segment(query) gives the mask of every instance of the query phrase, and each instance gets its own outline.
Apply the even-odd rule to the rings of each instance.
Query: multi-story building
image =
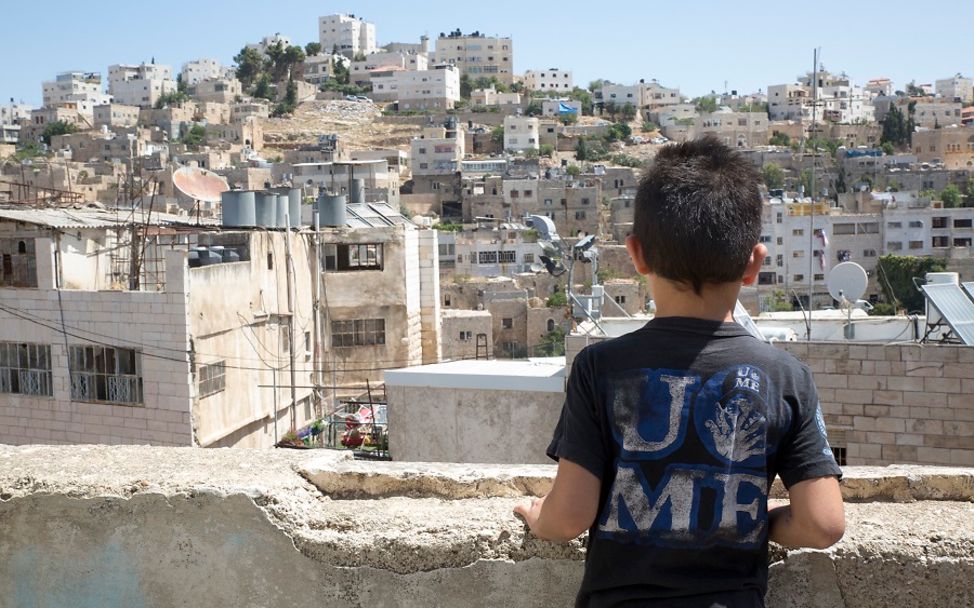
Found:
[[[16,125],[22,120],[30,121],[31,112],[34,108],[30,104],[16,103],[11,99],[9,103],[4,105],[0,105],[0,125]]]
[[[769,136],[767,114],[763,112],[734,112],[725,108],[713,113],[703,114],[694,119],[694,132],[697,137],[708,134],[715,136],[726,145],[733,147],[748,148],[767,144]]]
[[[908,115],[910,103],[914,104],[912,116],[916,126],[931,129],[952,125],[961,125],[961,116],[962,104],[958,102],[936,101],[929,99],[915,100],[905,99],[897,100],[897,104],[904,115]]]
[[[521,116],[507,116],[504,120],[504,149],[510,151],[538,150],[540,146],[539,121],[537,118]]]
[[[456,120],[450,117],[443,126],[430,126],[423,129],[420,136],[411,140],[410,165],[413,176],[430,175],[449,175],[458,173],[460,169],[460,164],[465,155],[465,138],[463,130],[457,126]]]
[[[112,96],[102,91],[102,80],[99,73],[65,72],[56,76],[55,81],[43,82],[43,107],[52,107],[64,104],[72,104],[80,114],[90,120],[93,116],[94,106],[112,103]]]
[[[950,126],[937,129],[921,129],[914,133],[912,139],[912,149],[920,162],[941,161],[947,169],[965,169],[970,170],[972,161],[974,161],[974,126]]]
[[[643,105],[643,87],[641,84],[633,85],[622,85],[609,83],[602,86],[601,91],[601,100],[603,104],[613,103],[618,107],[622,107],[629,103],[638,108]]]
[[[371,74],[376,71],[386,71],[393,69],[408,71],[426,71],[429,67],[427,54],[410,54],[399,52],[376,52],[359,61],[351,61],[349,70],[351,81],[360,85],[365,85],[371,82]]]
[[[349,225],[294,232],[230,229],[155,212],[100,210],[0,210],[0,248],[8,261],[0,278],[0,416],[0,441],[7,444],[62,443],[146,444],[211,447],[269,447],[291,428],[300,427],[335,407],[337,398],[358,395],[356,385],[381,378],[381,370],[439,361],[439,291],[435,231],[421,231],[386,205],[349,205]],[[134,216],[138,224],[156,227],[141,244],[135,265],[129,224]],[[328,301],[316,299],[313,288],[320,280]],[[208,265],[191,262],[203,246]]]
[[[323,52],[341,54],[351,59],[360,54],[368,55],[376,51],[376,30],[375,25],[351,14],[335,14],[318,18],[319,39]]]
[[[164,95],[176,92],[177,84],[173,77],[173,69],[169,66],[143,63],[139,65],[114,65],[109,67],[109,91],[116,103],[150,108],[154,107],[159,98]]]
[[[383,159],[354,161],[350,160],[338,160],[320,163],[298,163],[293,165],[293,183],[306,187],[306,192],[313,196],[322,191],[350,195],[352,191],[352,181],[356,179],[364,179],[365,195],[365,202],[387,202],[397,208],[399,204],[399,175],[389,171],[388,162]]]
[[[398,101],[399,110],[409,110],[452,109],[460,99],[460,73],[454,65],[442,64],[425,71],[406,71],[394,68],[382,71],[373,71],[371,76],[373,87],[372,98],[378,101]]]
[[[444,362],[449,361],[493,358],[492,319],[490,312],[486,310],[444,309],[441,311],[442,337],[442,358]],[[441,242],[441,251],[443,246]]]
[[[464,35],[459,29],[447,34],[440,34],[435,45],[435,60],[439,63],[448,63],[456,66],[462,75],[466,75],[475,80],[481,77],[496,77],[498,81],[506,85],[513,84],[514,74],[513,70],[514,60],[513,43],[511,37],[489,37],[479,32]]]
[[[681,104],[683,100],[679,88],[673,88],[665,87],[654,80],[647,83],[641,82],[642,88],[642,107],[652,108],[662,106],[669,106]]]
[[[183,64],[180,74],[181,82],[186,86],[194,86],[205,80],[221,79],[224,76],[225,70],[217,60],[208,58],[202,58],[197,60],[188,62]]]
[[[875,119],[874,108],[872,101],[873,95],[854,83],[849,77],[822,71],[817,74],[817,82],[812,72],[798,78],[798,84],[773,85],[768,87],[769,116],[773,120],[791,120],[808,123],[813,117],[813,109],[817,108],[817,119],[838,123],[849,123],[870,122]],[[812,97],[817,93],[817,106],[812,103]]]
[[[572,74],[571,70],[562,70],[555,68],[551,68],[546,70],[529,70],[524,74],[523,83],[526,90],[533,91],[539,91],[546,92],[550,91],[563,92],[567,92],[572,90],[574,86]]]
[[[532,265],[538,262],[542,252],[538,244],[536,235],[521,224],[513,223],[489,223],[481,221],[475,228],[456,233],[453,237],[455,252],[454,272],[459,275],[488,277],[509,276],[525,272],[532,272]]]
[[[796,84],[782,84],[768,86],[769,119],[776,121],[787,121],[810,122],[812,117],[811,93],[806,87]]]
[[[522,97],[520,93],[498,93],[494,87],[483,89],[475,89],[471,92],[470,101],[471,105],[478,106],[519,106],[522,102]]]
[[[880,96],[886,97],[894,95],[894,86],[892,81],[887,78],[876,78],[868,81],[864,87],[865,92],[875,97]]]
[[[140,108],[136,106],[130,106],[114,103],[96,106],[93,113],[94,127],[97,129],[104,127],[111,129],[121,127],[135,127],[138,123],[140,112]]]
[[[939,79],[935,81],[935,89],[936,95],[948,101],[954,101],[966,104],[974,103],[974,79],[970,78],[966,78],[959,74],[947,79]]]
[[[229,104],[243,96],[243,90],[242,83],[238,80],[234,78],[229,78],[217,77],[219,78],[206,79],[198,82],[189,89],[194,98],[202,102],[213,102],[223,104]]]
[[[303,63],[303,75],[305,82],[318,85],[322,84],[332,77],[335,67],[336,62],[340,62],[344,65],[348,64],[350,60],[342,55],[333,55],[329,52],[307,57]]]

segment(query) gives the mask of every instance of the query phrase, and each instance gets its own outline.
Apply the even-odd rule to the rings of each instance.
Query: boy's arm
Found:
[[[535,536],[545,540],[567,542],[577,537],[592,526],[597,514],[601,484],[599,478],[585,468],[562,457],[559,461],[557,474],[551,491],[546,497],[533,499],[530,505],[518,505],[514,510],[515,514],[522,516]]]
[[[773,508],[769,513],[770,528],[769,533],[770,540],[790,548],[806,547],[824,549],[838,542],[844,534],[845,526],[843,503],[837,478],[832,476],[809,479],[796,483],[789,488],[790,504]]]

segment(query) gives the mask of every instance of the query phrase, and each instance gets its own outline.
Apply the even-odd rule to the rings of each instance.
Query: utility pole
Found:
[[[814,247],[815,188],[815,181],[817,150],[813,148],[811,175],[809,184],[811,192],[809,235],[809,263],[808,286],[808,301],[809,319],[806,325],[806,340],[811,341],[811,324],[813,309]],[[812,103],[812,132],[814,137],[817,130],[817,107],[818,81],[819,49],[813,49],[813,79],[812,86],[813,90]]]
[[[290,414],[291,423],[290,430],[296,432],[296,363],[295,307],[295,297],[293,293],[292,263],[290,225],[289,214],[285,214],[285,267],[288,309],[289,315],[288,325],[289,341],[290,393],[291,397]]]

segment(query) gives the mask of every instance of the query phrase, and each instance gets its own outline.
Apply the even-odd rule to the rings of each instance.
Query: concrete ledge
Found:
[[[552,466],[511,467],[349,462],[343,454],[246,450],[208,450],[125,447],[34,447],[0,449],[0,605],[127,605],[176,606],[200,604],[248,606],[397,606],[534,607],[571,605],[582,574],[583,539],[560,545],[532,539],[510,512],[523,493],[544,493],[554,471]],[[970,498],[970,469],[889,468],[846,471],[846,491],[861,501],[847,504],[847,537],[827,552],[772,550],[768,607],[827,607],[974,606],[974,506]]]

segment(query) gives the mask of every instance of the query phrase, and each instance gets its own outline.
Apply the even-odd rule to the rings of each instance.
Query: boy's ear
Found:
[[[629,235],[625,242],[628,253],[638,274],[643,275],[648,275],[650,270],[646,263],[643,255],[641,243],[639,241],[634,235]]]
[[[753,247],[750,258],[746,267],[742,282],[745,285],[752,285],[756,283],[758,275],[766,257],[767,257],[768,251],[765,245],[759,243]]]

